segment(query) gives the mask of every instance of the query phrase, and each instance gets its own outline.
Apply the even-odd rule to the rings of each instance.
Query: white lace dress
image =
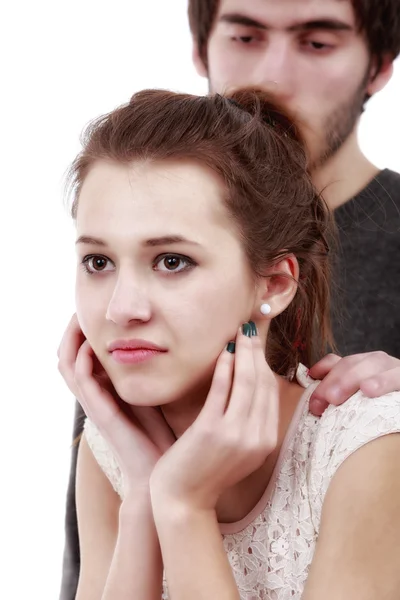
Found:
[[[379,398],[368,399],[360,391],[340,407],[329,407],[321,418],[314,417],[308,410],[309,398],[317,383],[306,375],[306,368],[300,367],[297,374],[298,382],[306,388],[288,430],[271,480],[262,498],[250,513],[239,522],[220,525],[224,546],[236,580],[241,600],[300,600],[308,573],[318,536],[323,502],[330,481],[343,461],[363,445],[381,436],[400,431],[400,392],[388,394]],[[123,498],[123,483],[120,470],[106,443],[90,421],[86,420],[85,435],[94,455],[118,494]],[[164,579],[163,599],[168,600],[168,590]]]

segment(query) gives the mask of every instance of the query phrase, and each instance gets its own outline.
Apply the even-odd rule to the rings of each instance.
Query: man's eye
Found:
[[[233,40],[241,43],[247,45],[245,44],[250,44],[251,42],[255,40],[254,36],[233,36],[232,39]]]
[[[333,46],[330,44],[324,42],[313,40],[304,40],[303,45],[312,50],[319,51],[331,49]]]
[[[108,258],[100,255],[91,255],[83,258],[82,264],[86,272],[92,274],[98,272],[107,271],[111,269],[106,267],[112,267],[111,262]]]
[[[162,272],[180,272],[185,271],[195,266],[195,262],[188,257],[182,255],[172,254],[168,254],[157,257],[157,258],[153,266],[154,270]]]
[[[326,44],[319,42],[318,42],[312,41],[314,42],[310,42],[313,48],[317,49],[321,49],[327,46],[326,45]]]

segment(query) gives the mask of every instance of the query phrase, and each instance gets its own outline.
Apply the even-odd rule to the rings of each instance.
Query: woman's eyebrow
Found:
[[[75,244],[88,244],[92,245],[103,246],[103,247],[107,245],[103,240],[90,236],[85,235],[81,235],[76,241]]]
[[[182,243],[194,245],[199,246],[199,243],[188,239],[180,235],[169,235],[167,236],[163,236],[149,239],[144,242],[144,245],[152,247],[156,246],[173,244]]]
[[[163,245],[169,245],[181,243],[189,244],[199,246],[199,243],[188,239],[180,235],[170,235],[166,236],[162,236],[148,239],[143,242],[143,246],[152,247]],[[91,236],[86,235],[82,235],[74,242],[77,244],[86,244],[99,246],[103,247],[107,246],[106,242],[98,238]]]

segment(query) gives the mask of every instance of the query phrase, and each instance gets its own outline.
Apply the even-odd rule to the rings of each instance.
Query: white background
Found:
[[[65,170],[79,149],[79,134],[86,122],[126,101],[133,92],[144,87],[162,87],[196,93],[206,92],[206,82],[197,77],[191,63],[191,48],[186,16],[186,0],[116,0],[106,2],[99,0],[40,0],[10,1],[0,17],[1,84],[0,107],[1,211],[0,215],[1,272],[1,326],[0,362],[2,390],[1,405],[1,564],[0,595],[9,600],[28,598],[51,600],[58,598],[64,538],[64,503],[68,476],[74,402],[57,371],[56,350],[64,328],[74,309],[74,277],[73,228],[63,203],[62,186]],[[400,171],[399,138],[400,65],[396,64],[395,75],[387,88],[369,103],[360,130],[361,143],[367,155],[378,165]]]

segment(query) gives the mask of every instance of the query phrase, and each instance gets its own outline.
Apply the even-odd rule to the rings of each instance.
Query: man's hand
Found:
[[[383,352],[377,351],[368,353],[356,354],[342,358],[334,354],[327,355],[310,369],[309,374],[312,378],[322,380],[313,393],[310,400],[310,410],[315,415],[320,417],[330,403],[337,406],[347,401],[355,393],[360,390],[368,397],[380,396],[393,391],[400,391],[400,360],[390,356]]]

